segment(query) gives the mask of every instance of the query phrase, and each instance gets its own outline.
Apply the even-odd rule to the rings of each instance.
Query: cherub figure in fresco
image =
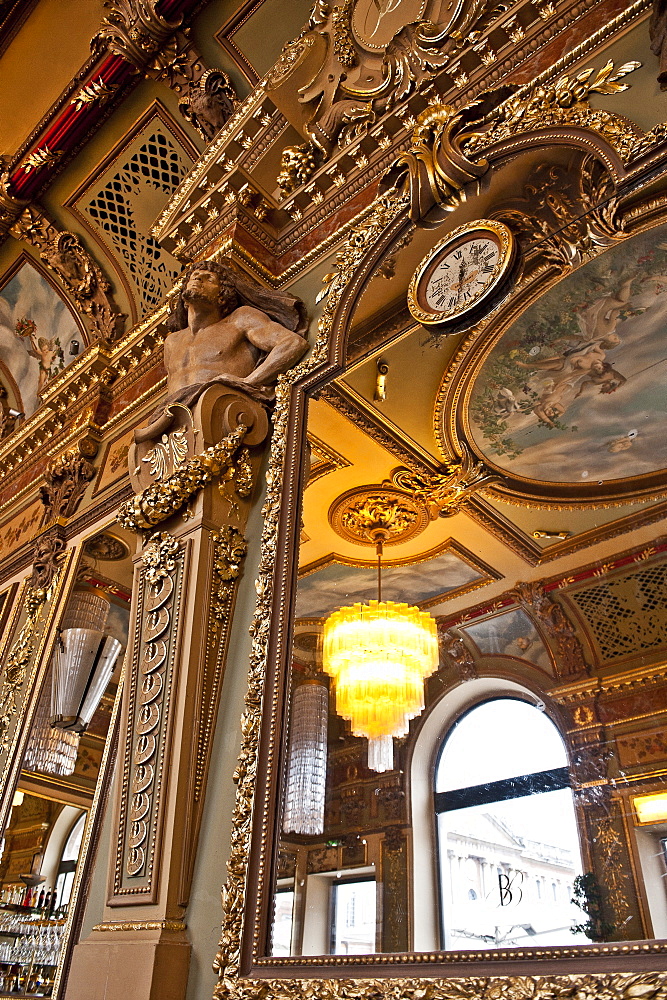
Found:
[[[557,383],[571,378],[574,373],[582,374],[588,372],[598,363],[606,363],[606,353],[619,346],[621,339],[615,331],[621,312],[627,307],[631,292],[632,278],[626,278],[615,293],[603,296],[596,300],[578,316],[581,334],[554,343],[564,348],[552,357],[516,363],[522,368],[534,371],[564,372],[562,378],[556,380]]]
[[[31,320],[24,318],[16,321],[15,334],[22,339],[29,338],[31,346],[27,351],[28,355],[39,362],[38,393],[42,391],[48,381],[64,367],[64,354],[58,337],[52,338],[38,337],[36,323]]]
[[[587,375],[581,382],[575,398],[579,397],[588,385],[600,386],[600,393],[609,394],[615,391],[628,380],[610,364],[606,362],[596,361],[590,368]]]
[[[623,281],[616,292],[597,299],[580,314],[580,323],[582,330],[582,339],[588,343],[593,343],[613,335],[621,312],[626,308],[630,298],[633,278],[629,277]]]

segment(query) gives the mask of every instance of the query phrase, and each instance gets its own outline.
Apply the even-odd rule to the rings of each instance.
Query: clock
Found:
[[[413,317],[424,326],[458,325],[459,321],[476,316],[483,307],[489,307],[504,287],[511,273],[515,257],[515,242],[509,227],[493,220],[477,220],[451,232],[428,253],[415,272],[408,291],[408,306]]]

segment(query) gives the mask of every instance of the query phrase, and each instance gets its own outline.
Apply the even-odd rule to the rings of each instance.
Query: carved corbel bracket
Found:
[[[639,66],[638,62],[629,62],[617,68],[610,61],[599,70],[589,67],[572,76],[564,75],[551,86],[504,87],[490,92],[458,111],[437,103],[422,113],[413,132],[410,148],[399,156],[385,178],[383,187],[408,187],[410,194],[410,216],[413,222],[426,228],[440,225],[446,216],[465,200],[467,186],[478,180],[488,170],[490,153],[511,141],[516,149],[517,137],[528,139],[533,132],[536,142],[544,143],[545,133],[554,130],[557,141],[566,142],[565,131],[571,133],[572,144],[576,145],[576,133],[582,129],[597,133],[619,166],[631,157],[641,136],[640,129],[627,120],[590,107],[585,98],[592,93],[614,94],[628,89],[628,84],[619,81]]]
[[[110,11],[103,19],[101,26],[91,40],[91,48],[94,53],[98,53],[106,47],[133,65],[138,71],[147,67],[155,55],[164,45],[167,40],[182,24],[182,16],[174,21],[169,21],[157,12],[158,0],[105,0],[104,6]]]
[[[63,453],[50,463],[44,476],[44,483],[40,489],[40,498],[44,507],[43,523],[69,518],[74,513],[80,502],[88,485],[94,477],[96,472],[95,468],[81,452],[78,447]]]
[[[470,496],[481,489],[502,481],[502,477],[489,471],[482,461],[475,461],[472,452],[461,442],[462,454],[460,461],[447,464],[441,472],[430,474],[414,472],[405,468],[396,469],[392,474],[391,482],[396,487],[409,493],[424,504],[432,521],[438,517],[448,517],[458,513],[461,507]]]

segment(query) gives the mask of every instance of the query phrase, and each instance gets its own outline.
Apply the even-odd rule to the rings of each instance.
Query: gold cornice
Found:
[[[453,78],[454,67],[449,65],[394,107],[363,136],[331,154],[309,179],[283,202],[274,203],[270,196],[263,195],[277,212],[291,214],[294,224],[282,228],[277,236],[271,235],[271,228],[253,219],[254,237],[276,246],[271,252],[278,259],[288,250],[296,246],[306,233],[313,232],[359,191],[370,186],[384,171],[395,154],[406,147],[415,115],[423,106],[422,92],[438,84],[443,99],[455,100],[457,106],[473,100],[480,91],[512,72],[553,40],[561,30],[558,15],[577,17],[589,11],[590,4],[554,3],[552,14],[531,23],[538,33],[525,40],[525,44],[512,44],[506,57],[496,59],[491,77],[478,51],[480,44],[457,51],[455,59],[471,54],[479,64],[471,73],[475,79],[470,84],[467,76],[462,85]],[[244,153],[233,161],[224,156],[226,145],[237,137],[243,150],[249,148],[244,128],[248,121],[259,118],[263,109],[262,100],[270,101],[265,78],[240,107],[213,144],[208,148],[154,226],[153,235],[162,240],[210,203],[215,190],[226,186],[236,170],[244,180]],[[537,81],[548,81],[601,44],[613,33],[626,28],[646,11],[651,0],[639,0],[538,77]],[[223,169],[223,176],[196,195],[195,190],[216,161]],[[264,108],[263,125],[253,138],[252,144],[262,141],[275,124],[271,115]],[[501,19],[497,18],[480,33],[485,38],[493,31],[502,29]],[[195,257],[209,254],[208,244],[199,237]],[[225,197],[235,199],[234,190],[228,189]],[[183,237],[181,243],[184,248],[190,238]],[[375,150],[368,150],[368,142],[374,143]],[[288,274],[282,273],[282,281],[288,280]]]
[[[617,694],[631,691],[637,688],[653,686],[667,681],[667,666],[663,663],[652,667],[643,667],[617,674],[587,678],[570,684],[558,685],[550,690],[550,694],[555,700],[564,705],[586,700],[593,700],[600,694]]]
[[[185,923],[181,920],[165,920],[110,921],[97,924],[93,926],[92,931],[104,933],[115,932],[165,931],[170,932],[183,932],[187,929]]]

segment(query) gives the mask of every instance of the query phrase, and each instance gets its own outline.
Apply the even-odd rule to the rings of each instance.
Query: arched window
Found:
[[[74,824],[65,844],[58,869],[55,889],[56,895],[56,908],[65,912],[70,900],[76,868],[81,846],[87,813],[83,812]]]
[[[466,712],[445,736],[435,771],[435,801],[440,877],[441,934],[444,948],[452,950],[534,945],[566,945],[587,939],[572,933],[571,927],[582,919],[580,910],[555,889],[558,882],[569,883],[582,871],[578,834],[565,748],[560,734],[548,716],[534,705],[508,696],[485,701]],[[470,858],[475,858],[476,884],[471,886]],[[540,892],[542,883],[553,887],[548,894]]]

